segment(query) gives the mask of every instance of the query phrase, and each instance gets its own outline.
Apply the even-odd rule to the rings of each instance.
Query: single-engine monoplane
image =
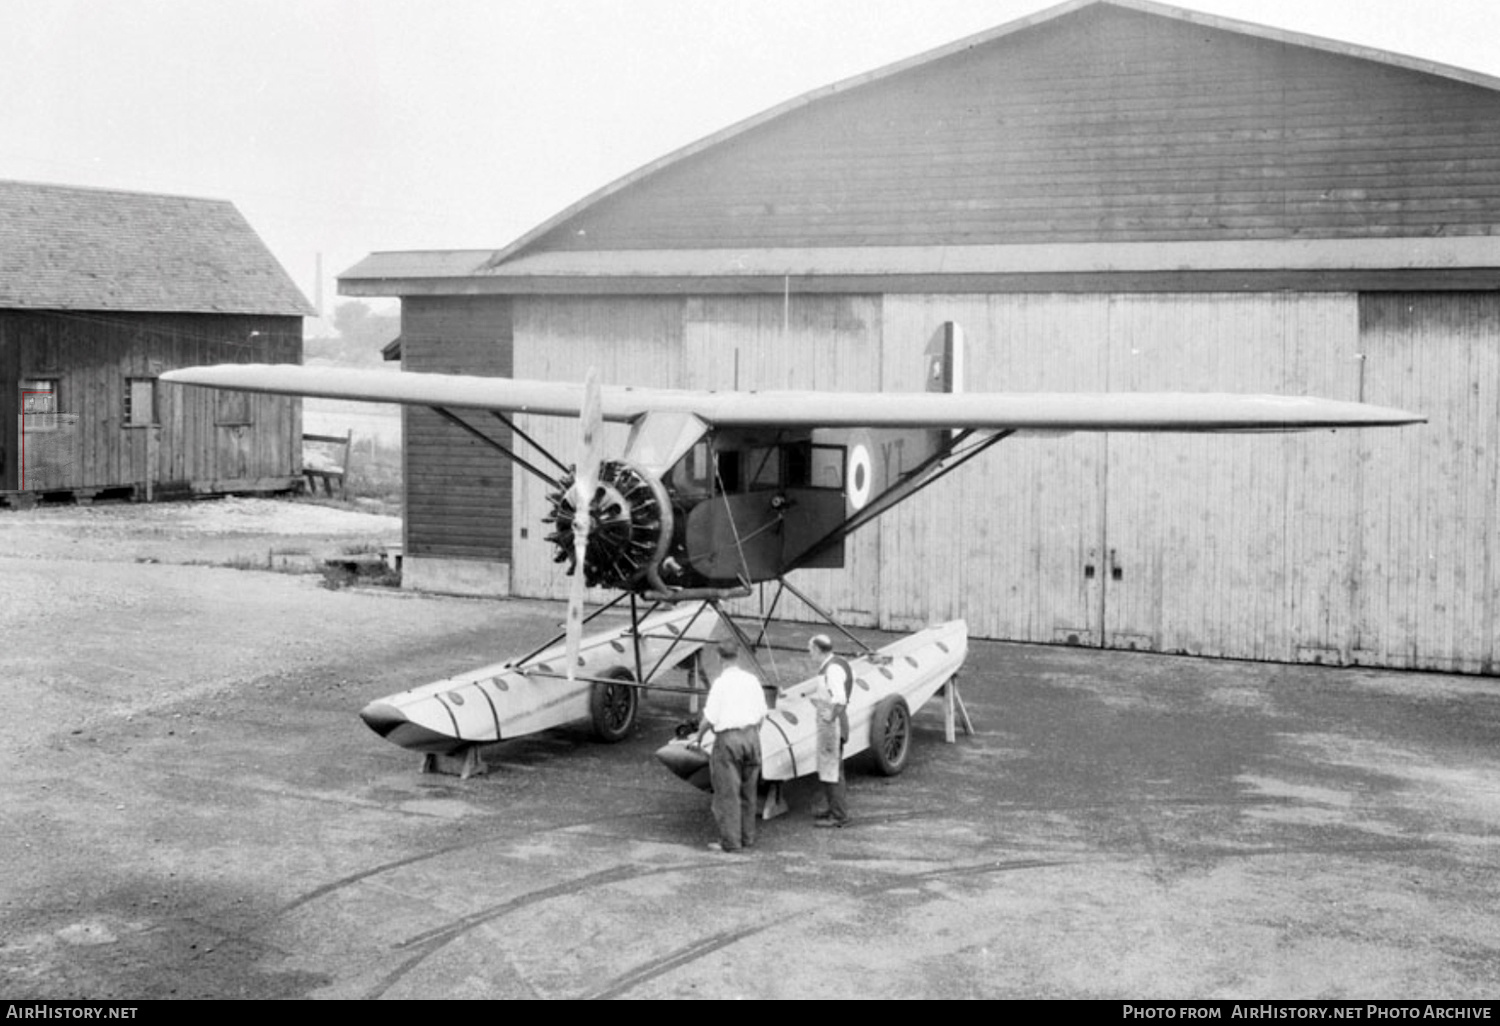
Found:
[[[858,686],[850,701],[851,755],[869,746],[881,770],[899,773],[909,744],[910,715],[955,675],[967,649],[967,630],[961,620],[928,628],[877,652],[868,649],[787,579],[800,568],[842,568],[847,537],[998,443],[1021,432],[1273,432],[1406,425],[1425,419],[1409,411],[1303,396],[1155,393],[965,393],[959,387],[957,332],[950,325],[926,349],[926,391],[893,393],[696,391],[601,386],[592,375],[583,383],[276,365],[230,365],[169,371],[162,380],[192,386],[426,406],[486,443],[549,486],[546,541],[573,581],[566,626],[551,642],[528,654],[373,702],[361,714],[387,740],[427,755],[464,758],[472,769],[480,746],[587,718],[602,739],[621,740],[635,724],[640,687],[693,690],[694,683],[670,684],[667,674],[727,630],[768,685],[775,685],[755,655],[783,591],[789,591],[826,618],[862,650],[853,660]],[[812,771],[812,719],[802,686],[785,687],[763,733],[767,779],[787,779]],[[571,461],[545,450],[510,418],[517,414],[579,419],[579,446]],[[628,602],[625,626],[585,636],[584,587],[614,590],[616,598],[593,614]],[[764,581],[778,588],[757,631],[726,607]],[[680,776],[706,787],[702,754],[668,746],[660,756]],[[511,431],[505,444],[453,413],[457,410],[490,412]],[[629,424],[624,451],[600,458],[600,422]],[[896,460],[872,459],[872,453],[897,453]]]

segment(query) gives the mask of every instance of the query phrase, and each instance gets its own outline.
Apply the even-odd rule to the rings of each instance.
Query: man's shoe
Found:
[[[831,816],[823,818],[815,819],[814,826],[821,828],[843,828],[847,823],[849,819],[836,819]]]
[[[720,842],[711,842],[706,846],[709,851],[732,854],[738,854],[742,853],[742,849],[738,848],[727,848]]]

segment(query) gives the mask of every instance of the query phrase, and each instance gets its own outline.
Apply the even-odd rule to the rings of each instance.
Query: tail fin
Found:
[[[934,334],[926,349],[926,392],[960,393],[965,391],[963,381],[964,333],[960,325],[952,321],[943,323]]]
[[[814,442],[846,446],[847,454],[845,493],[851,513],[864,507],[866,503],[947,446],[951,432],[944,430],[897,429],[861,429],[857,430],[816,430]],[[928,343],[924,355],[924,387],[927,392],[963,392],[964,354],[964,334],[960,324],[950,321],[939,326]]]

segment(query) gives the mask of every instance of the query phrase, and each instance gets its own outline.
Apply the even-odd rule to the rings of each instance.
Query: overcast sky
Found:
[[[323,255],[325,309],[335,302],[332,277],[373,250],[498,248],[597,188],[655,158],[796,95],[1053,6],[1041,0],[197,0],[0,0],[0,178],[182,194],[232,200],[311,299],[316,297],[314,268]],[[1194,0],[1177,6],[1401,53],[1500,76],[1500,1],[1484,0]]]

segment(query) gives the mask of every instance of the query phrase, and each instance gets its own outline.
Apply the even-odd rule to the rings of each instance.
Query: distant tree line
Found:
[[[400,321],[398,313],[377,313],[362,301],[340,303],[334,311],[333,325],[337,335],[318,338],[309,338],[304,341],[304,361],[326,360],[342,366],[385,366],[381,353],[382,348],[399,335]]]

